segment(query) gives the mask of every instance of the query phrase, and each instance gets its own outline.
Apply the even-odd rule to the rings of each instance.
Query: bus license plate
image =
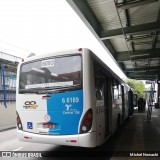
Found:
[[[55,124],[43,124],[43,128],[55,128]]]

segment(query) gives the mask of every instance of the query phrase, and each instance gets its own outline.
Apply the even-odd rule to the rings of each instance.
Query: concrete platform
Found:
[[[160,109],[153,108],[152,111],[151,121],[148,121],[147,118],[147,108],[146,111],[138,111],[138,109],[136,109],[135,108],[133,117],[129,118],[129,120],[123,127],[123,128],[117,138],[115,145],[115,151],[112,158],[111,157],[112,160],[119,159],[129,159],[127,158],[121,157],[118,158],[116,154],[119,154],[122,150],[122,153],[128,152],[132,153],[143,152],[141,153],[147,152],[145,153],[154,152],[156,153],[159,152],[159,157],[153,157],[155,158],[142,156],[132,157],[132,156],[128,158],[130,159],[149,159],[160,159]]]
[[[7,107],[5,108],[6,107],[1,104],[0,105],[0,131],[1,131],[11,128],[16,127],[16,103],[14,102],[7,102]]]

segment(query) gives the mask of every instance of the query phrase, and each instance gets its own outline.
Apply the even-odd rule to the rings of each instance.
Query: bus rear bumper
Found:
[[[21,141],[37,143],[53,144],[60,145],[76,146],[85,147],[96,147],[96,132],[86,133],[86,134],[68,135],[45,135],[37,134],[26,132],[19,130],[17,130],[17,135],[19,140]]]

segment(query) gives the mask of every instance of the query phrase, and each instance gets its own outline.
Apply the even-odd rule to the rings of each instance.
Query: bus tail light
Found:
[[[86,133],[91,130],[93,117],[93,112],[91,108],[85,113],[85,114],[82,120],[80,127],[80,134],[85,133]]]
[[[82,51],[82,48],[79,48],[78,51]]]
[[[22,125],[21,120],[17,111],[16,110],[17,120],[17,127],[19,130],[23,130],[23,129]]]
[[[77,140],[66,140],[66,142],[73,143],[77,143]]]
[[[71,143],[77,143],[77,140],[71,140]]]

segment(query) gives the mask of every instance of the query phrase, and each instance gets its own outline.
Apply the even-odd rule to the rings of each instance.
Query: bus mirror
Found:
[[[98,89],[96,91],[96,97],[98,100],[102,100],[102,90]]]

